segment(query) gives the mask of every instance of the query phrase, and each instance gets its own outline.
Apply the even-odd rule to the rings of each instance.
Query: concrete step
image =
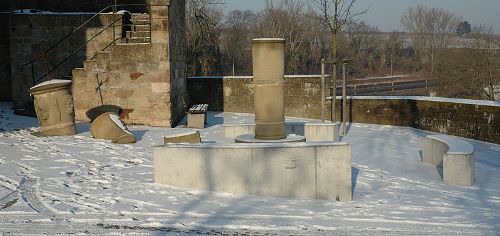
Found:
[[[126,38],[126,43],[150,43],[150,37],[133,37],[131,38]]]
[[[148,31],[127,31],[126,34],[126,38],[143,37],[150,37],[150,32]]]
[[[150,29],[150,25],[132,25],[131,28],[132,31],[149,31]]]
[[[135,20],[133,19],[131,20],[132,24],[137,25],[149,25],[150,23],[149,19],[147,20]]]
[[[84,63],[84,67],[85,71],[90,72],[91,72],[97,69],[97,60],[85,60]]]
[[[145,13],[132,13],[131,16],[131,20],[148,20],[150,19],[149,14]]]

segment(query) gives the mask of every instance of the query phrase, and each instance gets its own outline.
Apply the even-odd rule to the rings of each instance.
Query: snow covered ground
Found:
[[[162,144],[162,136],[185,130],[135,126],[129,127],[139,141],[131,145],[121,145],[91,138],[88,124],[78,124],[78,135],[67,137],[36,137],[30,133],[39,129],[37,119],[12,115],[8,103],[0,103],[0,235],[21,234],[148,234],[188,235],[199,234],[222,235],[226,234],[251,235],[332,235],[498,235],[500,230],[500,145],[470,140],[476,148],[476,184],[471,188],[449,186],[444,184],[437,168],[421,162],[422,137],[430,132],[404,127],[358,124],[349,125],[349,134],[343,140],[353,144],[353,174],[354,198],[352,202],[286,199],[210,192],[161,186],[153,183],[153,147]],[[253,116],[248,114],[220,113],[210,113],[210,127],[201,131],[204,140],[214,141],[221,140],[221,131],[217,124],[226,123],[253,123]]]

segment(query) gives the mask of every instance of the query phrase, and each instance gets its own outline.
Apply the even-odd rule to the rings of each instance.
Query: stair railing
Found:
[[[19,66],[19,71],[23,71],[23,67],[30,65],[32,82],[31,86],[35,85],[46,77],[50,77],[50,74],[61,66],[72,57],[76,55],[79,51],[109,28],[112,27],[113,33],[113,38],[110,43],[105,46],[105,47],[99,51],[103,51],[112,45],[115,45],[117,40],[122,38],[116,38],[116,22],[122,20],[122,18],[116,18],[116,14],[118,13],[118,8],[144,6],[148,8],[149,12],[149,20],[148,24],[149,28],[149,43],[151,43],[151,27],[152,29],[151,20],[151,5],[147,4],[116,4],[116,0],[114,0],[114,4],[107,6],[91,17],[79,26],[69,33],[63,37],[58,40],[48,48],[43,50],[40,54],[45,56],[41,57],[37,57],[29,62],[24,63]],[[46,60],[46,55],[77,32],[82,29],[87,25],[93,20],[106,11],[111,8],[112,9],[113,17],[112,23],[109,24],[85,42],[75,50],[69,55],[63,59],[50,69],[48,65],[49,64]],[[46,72],[39,78],[35,79],[35,63],[41,61],[39,60],[44,59],[47,67]],[[92,60],[97,56],[98,52],[94,54],[94,56],[90,58]],[[124,25],[119,25],[122,27]]]

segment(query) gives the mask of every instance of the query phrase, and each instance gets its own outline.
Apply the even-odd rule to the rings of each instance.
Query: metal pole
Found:
[[[347,133],[346,123],[347,117],[347,111],[346,113],[347,106],[347,102],[346,76],[346,66],[347,62],[348,61],[344,60],[343,67],[343,72],[342,91],[343,100],[342,111],[343,131],[343,135],[344,137]]]
[[[331,75],[331,91],[330,93],[332,98],[331,109],[331,121],[334,122],[336,121],[335,111],[336,107],[336,79],[335,81],[337,69],[336,68],[336,61],[334,58],[333,67],[333,75]]]
[[[321,59],[321,104],[321,121],[324,122],[325,122],[325,84],[325,63],[324,59]]]

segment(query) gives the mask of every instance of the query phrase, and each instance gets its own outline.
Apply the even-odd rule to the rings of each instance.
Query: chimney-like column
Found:
[[[285,138],[284,99],[284,50],[285,40],[281,38],[260,38],[253,40],[253,80],[255,92],[254,100],[255,114],[255,138],[263,140],[276,140]]]

